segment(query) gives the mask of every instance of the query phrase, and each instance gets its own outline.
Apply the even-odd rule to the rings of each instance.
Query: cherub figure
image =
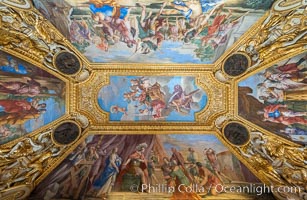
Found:
[[[116,113],[120,112],[124,114],[125,115],[127,115],[126,108],[117,106],[118,105],[113,105],[110,110],[111,110],[111,113]]]

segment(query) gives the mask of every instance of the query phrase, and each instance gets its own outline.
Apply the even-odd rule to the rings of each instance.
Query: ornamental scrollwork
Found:
[[[89,124],[88,118],[78,113],[73,113],[70,118],[70,120],[67,120],[49,128],[34,135],[20,139],[17,143],[8,143],[0,148],[0,198],[14,195],[16,196],[13,198],[22,199],[30,194],[31,190],[36,186],[37,182],[48,174],[48,169],[59,159],[65,154],[67,149],[73,144],[80,135],[82,130],[85,130]],[[64,137],[71,137],[75,134],[77,138],[68,144],[60,144],[56,139],[56,135],[60,134]],[[78,130],[77,133],[73,133],[74,130],[69,127],[61,127],[62,125],[69,123],[74,123]],[[17,196],[11,191],[17,191],[19,192]]]
[[[255,131],[251,133],[251,138],[250,143],[242,147],[237,147],[237,148],[241,154],[248,159],[252,166],[257,170],[267,179],[268,183],[274,186],[281,186],[279,185],[288,186],[294,186],[298,188],[299,193],[306,193],[307,187],[306,183],[307,181],[307,148],[299,146],[293,146],[289,145],[277,140],[275,136],[267,135],[260,132]]]
[[[10,188],[17,186],[21,184],[32,185],[39,176],[43,173],[47,166],[51,163],[52,159],[58,156],[63,153],[65,146],[58,147],[52,142],[51,137],[52,129],[48,129],[35,137],[27,137],[12,146],[3,147],[0,151],[0,169],[1,173],[0,182],[0,190],[3,191]]]
[[[307,18],[306,11],[306,1],[297,1],[289,3],[288,1],[280,0],[275,2],[272,9],[267,17],[263,22],[260,27],[251,38],[246,41],[244,45],[239,48],[239,51],[244,51],[252,58],[253,64],[250,69],[254,68],[261,64],[266,64],[283,55],[305,50],[307,42],[307,33],[306,22]]]
[[[21,9],[22,7],[13,6],[5,1],[0,1],[0,34],[2,37],[0,41],[0,49],[10,53],[17,53],[39,63],[42,63],[46,67],[54,71],[58,72],[58,70],[53,63],[54,58],[59,52],[63,51],[72,52],[67,46],[66,39],[35,9]],[[88,71],[84,68],[81,73],[76,76],[77,81],[82,81],[88,78]],[[29,1],[24,1],[29,4]]]

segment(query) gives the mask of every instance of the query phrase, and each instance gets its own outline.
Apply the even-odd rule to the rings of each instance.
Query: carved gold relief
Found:
[[[25,138],[13,146],[9,146],[1,150],[1,168],[2,172],[1,183],[2,181],[1,188],[3,190],[12,187],[13,185],[23,183],[31,185],[42,173],[44,168],[48,165],[50,158],[57,156],[62,153],[63,147],[57,147],[52,143],[51,138],[51,131],[50,129],[34,138]]]
[[[307,147],[292,146],[281,141],[277,141],[275,136],[270,135],[255,131],[251,133],[251,142],[247,145],[243,147],[237,147],[240,153],[248,159],[254,167],[257,170],[266,178],[267,182],[274,186],[295,186],[299,188],[298,192],[304,193],[306,190],[306,175],[307,171],[306,167],[307,161]]]
[[[294,1],[278,0],[273,4],[272,8],[263,19],[256,23],[253,28],[242,36],[242,40],[236,44],[225,54],[217,61],[217,64],[226,60],[226,56],[232,53],[237,53],[244,52],[248,54],[252,60],[252,64],[248,71],[254,70],[269,63],[273,62],[283,56],[297,55],[299,52],[306,51],[306,39],[307,35],[306,22],[307,18],[306,11],[306,2],[298,0]],[[223,65],[217,65],[216,68],[219,69],[223,67]]]
[[[81,127],[86,128],[88,124],[87,119],[83,116],[78,114],[71,117],[71,119],[75,119],[78,121],[68,120],[64,121],[53,127],[37,133],[36,135],[19,139],[17,143],[9,143],[1,147],[0,152],[0,169],[1,173],[0,180],[0,197],[4,197],[14,195],[14,199],[22,199],[26,196],[28,196],[30,192],[35,186],[38,179],[42,179],[42,175],[47,173],[45,172],[61,157],[74,141],[72,143],[65,145],[60,144],[54,141],[54,137],[53,135],[58,127],[65,123],[75,123],[79,128],[79,134],[81,134]],[[14,191],[20,192],[15,195]]]
[[[306,5],[302,2],[296,4],[297,10],[285,9],[286,12],[278,12],[279,9],[270,11],[269,15],[262,24],[255,37],[250,38],[241,48],[249,54],[254,62],[252,68],[258,66],[261,62],[261,64],[265,64],[272,61],[275,58],[280,55],[294,53],[294,52],[306,50],[306,40],[307,30],[305,24],[307,19],[306,14]],[[283,1],[277,1],[273,7],[277,8]]]
[[[67,45],[68,42],[36,9],[23,9],[26,8],[30,8],[31,3],[27,0],[17,2],[5,0],[0,2],[1,3],[7,6],[0,6],[0,32],[2,37],[0,41],[0,48],[4,51],[15,54],[18,53],[20,55],[42,64],[54,71],[58,71],[56,67],[54,67],[53,62],[54,56],[63,50],[73,53]],[[77,76],[83,77],[79,80],[82,81],[87,78],[87,75],[83,73]]]

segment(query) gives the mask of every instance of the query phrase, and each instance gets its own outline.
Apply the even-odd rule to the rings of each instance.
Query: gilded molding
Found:
[[[81,100],[77,104],[76,111],[84,114],[93,122],[92,127],[100,127],[104,130],[115,130],[113,129],[122,130],[139,130],[149,129],[155,130],[156,128],[161,130],[168,130],[167,126],[171,126],[171,128],[180,130],[185,129],[185,126],[194,124],[192,129],[201,130],[206,126],[212,127],[213,122],[215,117],[227,111],[228,106],[227,102],[228,86],[218,82],[210,72],[204,73],[187,73],[191,76],[196,77],[196,84],[206,92],[208,96],[208,101],[206,107],[201,111],[195,114],[196,121],[190,123],[180,122],[171,123],[167,122],[155,122],[151,121],[145,122],[135,122],[137,127],[131,125],[133,124],[126,122],[109,122],[109,114],[100,108],[97,101],[99,89],[109,84],[109,77],[113,75],[126,75],[128,74],[121,71],[113,72],[112,71],[108,72],[99,70],[92,70],[93,75],[85,82],[76,86],[77,96],[81,96]],[[155,75],[149,70],[130,70],[129,75],[140,75],[138,76]],[[167,72],[167,76],[178,75],[178,73]],[[113,127],[111,126],[116,123],[121,125]],[[179,73],[179,75],[186,76],[186,73]],[[173,124],[179,125],[174,128]]]
[[[271,185],[278,186],[295,186],[299,188],[301,192],[306,191],[307,173],[306,165],[307,159],[307,147],[296,147],[277,140],[274,136],[257,131],[253,131],[251,134],[251,141],[246,145],[242,147],[237,147],[237,149],[241,155],[245,156],[255,169],[266,178],[266,182]]]
[[[264,65],[273,61],[274,61],[282,55],[287,54],[300,52],[306,50],[307,29],[306,28],[305,23],[307,19],[306,14],[306,5],[305,1],[299,1],[291,2],[291,7],[289,2],[283,0],[279,0],[274,3],[272,8],[269,14],[258,29],[254,36],[248,39],[245,44],[241,46],[238,50],[240,51],[244,51],[249,54],[253,62],[253,64],[250,69],[250,70],[260,65]]]

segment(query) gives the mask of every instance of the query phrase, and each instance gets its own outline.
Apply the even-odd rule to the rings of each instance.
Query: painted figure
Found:
[[[195,191],[189,192],[185,188],[190,186],[191,184],[190,180],[189,179],[184,172],[180,166],[178,166],[177,162],[174,160],[172,160],[171,162],[172,168],[171,166],[172,172],[171,170],[170,176],[174,179],[175,183],[174,188],[175,186],[175,190],[171,198],[171,200],[183,199],[196,200],[201,200],[201,198]]]
[[[186,109],[189,110],[191,109],[191,105],[189,105],[193,102],[192,95],[199,91],[199,89],[195,90],[188,94],[185,94],[185,93],[180,85],[175,85],[174,87],[174,91],[172,96],[169,101],[169,104],[175,106],[177,111],[178,112],[182,112],[182,109]]]
[[[26,81],[26,83],[18,81],[11,81],[3,82],[5,81],[0,81],[0,93],[5,93],[17,95],[25,95],[30,97],[34,97],[40,94],[41,93],[46,93],[48,92],[48,88],[46,87],[42,87],[40,83],[31,78],[24,78]]]
[[[179,63],[213,63],[235,40],[233,33],[236,38],[243,34],[256,20],[270,8],[269,3],[264,6],[261,4],[261,9],[257,9],[252,5],[247,2],[236,2],[225,0],[198,0],[186,1],[178,0],[166,2],[125,2],[113,0],[99,0],[61,1],[54,3],[45,0],[41,1],[34,1],[35,6],[39,9],[46,18],[50,20],[65,37],[70,38],[73,45],[81,52],[93,62],[146,62],[155,63],[157,62],[168,63],[174,62]],[[165,52],[172,52],[171,56],[166,56]],[[180,52],[181,48],[187,49],[185,53]],[[95,53],[98,49],[104,56]]]
[[[127,172],[138,175],[142,178],[141,179],[142,184],[147,184],[148,182],[148,169],[147,171],[148,166],[147,159],[146,159],[144,154],[145,150],[148,146],[146,143],[141,143],[136,147],[136,151],[132,153],[122,167],[123,172],[121,173],[123,174]]]
[[[111,192],[111,190],[114,185],[116,178],[117,174],[119,173],[119,169],[121,165],[122,161],[122,160],[117,153],[118,149],[116,146],[112,151],[112,152],[106,160],[105,162],[105,166],[104,170],[101,174],[98,179],[96,179],[93,185],[95,188],[99,188],[99,190],[97,194],[97,197],[104,197]]]
[[[6,137],[10,135],[11,134],[13,133],[4,125],[0,125],[0,137]]]
[[[286,127],[285,130],[280,130],[281,133],[284,133],[290,136],[293,135],[307,135],[307,130],[302,129],[297,127],[291,127],[293,128],[289,127]]]
[[[189,173],[186,167],[185,166],[186,163],[183,156],[182,155],[176,148],[172,147],[171,149],[172,153],[172,155],[170,159],[170,162],[175,162],[177,166],[179,166],[183,172],[184,172],[186,177],[188,178],[190,182],[193,182],[193,179]]]
[[[290,75],[291,79],[297,82],[305,82],[306,76],[307,67],[302,66],[302,64],[306,61],[307,57],[307,55],[304,56],[304,57],[300,59],[297,62],[293,63],[287,63],[291,60],[289,60],[283,65],[277,66],[276,69],[278,69],[282,74],[286,74]]]
[[[171,163],[172,161],[176,161],[176,165],[180,166],[184,168],[185,164],[184,166],[185,162],[184,157],[182,155],[176,148],[172,147],[172,149],[171,147],[172,155],[170,159]]]
[[[307,116],[307,112],[295,112],[287,108],[287,105],[278,104],[276,105],[269,105],[265,107],[263,111],[258,111],[257,114],[262,115],[263,115],[265,121],[268,121],[276,123],[280,123],[286,125],[299,124],[306,125],[307,123],[307,119],[304,118]]]
[[[151,151],[149,156],[148,163],[148,169],[149,183],[151,184],[155,183],[153,182],[154,180],[157,185],[159,182],[155,174],[156,169],[155,169],[157,164],[158,164],[159,160],[158,162],[158,158],[155,154],[154,151]]]
[[[162,173],[163,173],[163,177],[167,184],[167,186],[169,186],[174,185],[173,180],[170,175],[171,171],[172,173],[171,167],[171,163],[169,158],[165,157],[163,159],[163,163],[161,167]]]
[[[189,153],[187,157],[188,171],[191,176],[192,177],[194,182],[195,182],[195,178],[199,172],[198,173],[198,169],[196,165],[196,164],[198,160],[198,156],[194,149],[190,147],[189,146],[188,151]]]
[[[206,191],[212,195],[217,195],[221,190],[222,192],[222,181],[215,175],[211,172],[207,168],[203,167],[202,163],[198,162],[196,164],[198,168],[199,176],[200,180],[199,185],[205,187],[205,191]]]
[[[231,179],[221,171],[221,168],[218,162],[215,151],[211,148],[207,149],[205,147],[204,152],[205,156],[206,155],[209,162],[213,170],[220,181],[223,181],[222,177],[223,178],[229,181],[230,183],[231,181]]]
[[[24,123],[24,120],[30,119],[37,118],[41,115],[40,114],[45,112],[46,110],[46,104],[44,103],[40,104],[36,101],[29,102],[25,100],[0,100],[0,112],[1,124],[7,124],[5,123],[12,124],[19,124]]]

